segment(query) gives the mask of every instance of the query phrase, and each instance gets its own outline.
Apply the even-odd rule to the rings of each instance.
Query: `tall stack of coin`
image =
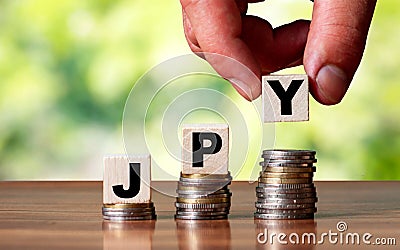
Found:
[[[177,192],[178,196],[175,204],[176,208],[176,212],[175,219],[200,220],[227,219],[230,210],[231,200],[231,193],[228,186],[231,182],[232,178],[229,172],[226,174],[181,174],[178,184]]]
[[[140,220],[151,220],[156,218],[155,208],[153,202],[149,202],[145,203],[130,203],[108,204],[103,204],[102,212],[103,214],[103,218],[107,220],[117,221]]]
[[[255,205],[256,207],[255,218],[264,219],[309,219],[314,218],[314,214],[317,210],[315,204],[317,201],[316,189],[313,182],[313,174],[316,170],[314,163],[317,161],[315,157],[316,152],[308,150],[264,150],[262,156],[265,160],[259,164],[263,167],[262,168],[256,189],[257,201]]]

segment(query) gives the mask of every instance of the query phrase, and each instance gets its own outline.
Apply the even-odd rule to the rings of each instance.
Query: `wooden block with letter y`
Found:
[[[151,200],[150,186],[151,176],[151,161],[149,155],[138,156],[116,155],[104,157],[104,169],[103,192],[103,204],[110,204],[133,203],[145,203]]]
[[[262,77],[262,82],[263,114],[264,122],[273,122],[296,121],[305,121],[309,120],[309,92],[308,79],[307,75],[269,75]]]
[[[229,138],[229,128],[227,124],[187,124],[183,126],[182,145],[183,143],[182,152],[182,173],[187,174],[228,174],[228,170]]]

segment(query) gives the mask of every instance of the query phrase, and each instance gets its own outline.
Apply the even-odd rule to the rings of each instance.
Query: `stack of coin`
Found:
[[[156,218],[155,208],[153,202],[146,203],[131,203],[109,204],[103,204],[102,212],[103,214],[103,218],[107,220],[117,221],[140,220],[151,220]]]
[[[262,156],[265,160],[259,164],[263,167],[262,168],[256,189],[257,201],[255,205],[256,207],[255,218],[264,219],[310,219],[314,218],[314,214],[317,210],[315,204],[317,201],[316,189],[313,182],[313,173],[317,170],[313,164],[317,161],[315,157],[316,152],[307,150],[264,150]]]
[[[232,178],[228,171],[228,174],[183,174],[182,172],[178,185],[177,192],[178,196],[175,203],[176,209],[175,219],[198,220],[203,220],[226,219],[228,218],[231,202],[231,196],[232,194],[228,188],[228,186],[231,182]]]

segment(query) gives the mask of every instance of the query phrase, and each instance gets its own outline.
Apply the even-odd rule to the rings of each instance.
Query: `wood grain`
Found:
[[[244,182],[233,182],[230,188],[233,194],[230,219],[222,221],[175,221],[173,217],[174,213],[174,198],[153,190],[153,198],[158,216],[157,221],[136,221],[125,223],[103,222],[101,214],[102,198],[102,182],[0,182],[0,249],[247,249],[376,249],[376,246],[333,245],[326,243],[322,245],[299,245],[259,244],[255,238],[267,228],[269,233],[300,233],[310,232],[321,233],[336,229],[336,224],[340,221],[346,222],[348,226],[347,232],[369,232],[376,237],[393,237],[397,239],[397,246],[385,246],[377,249],[397,249],[400,242],[400,182],[316,182],[319,201],[315,220],[261,221],[253,219],[255,195],[255,185]],[[154,186],[162,190],[176,188],[176,182],[155,182]]]
[[[107,204],[128,203],[145,203],[151,200],[150,184],[151,180],[151,162],[150,155],[137,155],[133,156],[119,155],[104,156],[104,171],[103,194],[103,203]],[[130,163],[140,163],[140,170],[139,168],[140,179],[135,184],[139,184],[139,190],[135,196],[128,196],[128,198],[122,198],[116,195],[113,190],[113,186],[118,185],[122,185],[124,190],[130,189],[130,172],[131,171]]]
[[[272,75],[262,76],[262,89],[263,111],[263,118],[264,122],[286,122],[305,121],[309,120],[309,96],[308,75],[301,75],[293,74],[291,75]],[[282,98],[285,100],[289,99],[290,114],[285,112],[289,111],[283,108],[283,104]],[[291,94],[290,88],[295,87],[295,80],[299,85],[299,89],[294,88],[291,90],[297,90]],[[289,96],[291,98],[283,98]]]
[[[187,174],[228,174],[229,150],[229,128],[227,124],[184,124],[182,127],[182,139],[183,143],[182,148],[182,173]],[[194,139],[193,132],[201,133],[210,133],[217,134],[221,139],[222,143],[221,147],[217,152],[210,154],[203,154],[203,167],[193,167],[193,163],[198,161],[193,160],[193,147]],[[200,139],[199,143],[205,148],[214,148],[217,146],[208,140],[202,140]],[[208,143],[211,145],[206,145]]]

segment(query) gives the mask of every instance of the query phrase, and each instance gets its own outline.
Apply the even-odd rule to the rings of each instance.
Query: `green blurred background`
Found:
[[[167,59],[190,52],[183,34],[179,1],[133,0],[122,1],[100,0],[1,0],[0,8],[0,180],[45,179],[102,179],[102,158],[104,154],[124,152],[121,123],[125,101],[135,81],[151,67]],[[276,147],[287,148],[315,149],[319,160],[316,180],[391,180],[400,178],[400,52],[400,36],[397,25],[400,14],[400,2],[395,0],[378,1],[364,58],[346,97],[339,105],[326,107],[310,101],[310,122],[276,124]],[[266,18],[276,27],[299,18],[311,18],[312,2],[300,0],[269,0],[263,3],[252,4],[248,12]],[[280,73],[304,73],[301,66]]]

